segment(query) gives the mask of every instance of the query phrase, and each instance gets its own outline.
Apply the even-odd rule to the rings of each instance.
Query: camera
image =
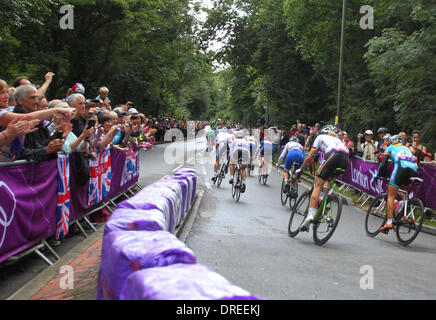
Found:
[[[89,129],[95,126],[96,122],[97,121],[93,119],[89,119],[88,122],[87,130],[88,129]]]
[[[134,115],[132,115],[131,118],[131,120],[137,120],[138,118],[138,116]]]

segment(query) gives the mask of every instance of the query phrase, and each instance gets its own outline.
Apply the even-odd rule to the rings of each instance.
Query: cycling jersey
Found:
[[[340,168],[345,170],[347,168],[349,161],[349,151],[346,147],[338,138],[331,136],[323,134],[318,136],[313,143],[312,150],[318,150],[322,151],[325,155],[324,159],[325,159],[324,163],[320,166],[317,172],[316,176],[324,180],[326,180],[338,174],[336,169]]]
[[[236,164],[238,160],[238,158],[242,158],[242,164],[245,165],[249,164],[250,155],[249,150],[250,148],[248,142],[244,139],[236,139],[231,143],[230,148],[230,155],[231,159],[230,163],[232,164]]]
[[[326,154],[330,152],[331,151],[335,151],[344,153],[349,154],[349,151],[346,147],[338,138],[324,134],[323,135],[319,135],[315,140],[312,146],[312,150],[319,150]]]
[[[392,172],[389,184],[394,187],[398,188],[402,185],[406,185],[410,184],[410,178],[416,176],[418,168],[417,164],[417,160],[412,153],[410,149],[400,144],[396,144],[394,145],[390,145],[386,150],[384,156],[388,156],[394,163],[394,168]]]
[[[256,152],[256,155],[260,153],[260,156],[264,158],[265,150],[270,154],[272,155],[272,145],[271,141],[266,140],[262,140],[264,141],[261,141],[259,146]]]
[[[223,157],[224,153],[229,149],[229,145],[232,141],[234,138],[234,136],[225,132],[219,132],[216,136],[216,142],[218,145],[218,147],[216,149],[216,158],[220,158]]]
[[[289,142],[285,145],[284,149],[279,158],[278,161],[279,165],[283,160],[286,155],[285,165],[284,166],[286,170],[290,170],[293,163],[295,163],[295,170],[299,169],[304,160],[303,151],[303,146],[297,142],[291,141],[293,142]]]

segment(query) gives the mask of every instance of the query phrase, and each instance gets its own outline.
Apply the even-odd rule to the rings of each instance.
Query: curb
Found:
[[[206,191],[202,190],[197,191],[197,192],[194,204],[189,211],[187,215],[178,229],[176,230],[175,235],[184,243],[185,243],[188,237],[193,226],[195,220],[198,214],[202,199]]]

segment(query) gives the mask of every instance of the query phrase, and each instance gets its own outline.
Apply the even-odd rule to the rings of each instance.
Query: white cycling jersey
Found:
[[[302,152],[303,152],[304,148],[303,147],[300,143],[293,141],[291,141],[286,144],[279,158],[278,163],[281,163],[288,152],[292,150],[298,150]]]
[[[343,152],[344,153],[349,154],[349,151],[345,145],[337,138],[329,135],[323,134],[324,135],[319,135],[315,140],[312,146],[312,150],[319,150],[326,154],[331,151]]]

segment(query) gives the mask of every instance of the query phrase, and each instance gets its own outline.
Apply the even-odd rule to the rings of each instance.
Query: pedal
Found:
[[[388,234],[389,230],[390,229],[386,229],[379,231],[383,233],[385,234]]]

